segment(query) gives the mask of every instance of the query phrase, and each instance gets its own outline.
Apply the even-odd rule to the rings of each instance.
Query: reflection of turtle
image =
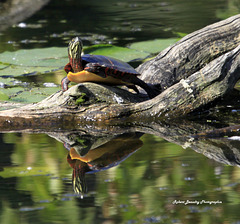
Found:
[[[137,85],[143,88],[147,92],[149,97],[152,98],[156,96],[159,92],[153,87],[151,87],[143,81],[138,78],[139,73],[132,67],[128,64],[122,61],[112,58],[100,55],[91,55],[87,54],[82,56],[82,43],[80,38],[77,37],[72,39],[72,40],[69,44],[68,50],[69,62],[65,67],[65,71],[67,72],[67,77],[63,78],[61,83],[63,91],[67,90],[69,82],[72,81],[77,83],[88,82],[105,83],[109,85],[126,85],[132,88],[138,92],[137,88],[134,86]]]
[[[90,173],[108,169],[117,165],[127,158],[139,148],[142,146],[142,142],[139,138],[141,137],[142,133],[131,133],[127,134],[124,134],[115,138],[104,144],[95,148],[90,150],[86,155],[82,156],[79,154],[78,150],[73,147],[68,148],[69,152],[67,159],[69,164],[73,169],[72,179],[73,187],[74,191],[79,194],[86,193],[87,189],[85,178],[85,173]]]

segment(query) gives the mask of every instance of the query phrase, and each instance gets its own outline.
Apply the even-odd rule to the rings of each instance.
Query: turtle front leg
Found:
[[[65,77],[61,80],[61,84],[62,90],[63,92],[67,90],[68,90],[68,85],[70,82],[70,81],[67,76]]]
[[[64,69],[67,74],[70,72],[74,72],[73,71],[72,67],[70,63],[69,63],[65,65]]]
[[[64,77],[61,81],[61,85],[62,89],[63,92],[67,90],[68,90],[68,85],[70,82],[70,80],[66,77],[68,76]],[[73,71],[72,67],[70,63],[69,63],[65,65],[64,69],[67,74],[70,72],[74,72]]]

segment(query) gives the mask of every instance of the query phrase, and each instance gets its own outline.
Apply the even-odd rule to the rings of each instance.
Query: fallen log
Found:
[[[63,128],[77,126],[84,123],[89,124],[116,125],[125,123],[148,122],[161,119],[171,119],[184,116],[193,111],[223,96],[233,89],[240,76],[240,14],[226,20],[213,24],[193,33],[188,35],[178,42],[161,53],[152,60],[141,65],[138,69],[142,74],[142,79],[157,86],[162,90],[161,94],[150,100],[146,100],[146,96],[133,94],[123,89],[90,83],[86,83],[77,85],[64,92],[60,91],[54,94],[37,104],[29,105],[19,108],[0,112],[0,129],[8,127],[11,128],[15,127],[22,128],[37,127],[42,126]]]

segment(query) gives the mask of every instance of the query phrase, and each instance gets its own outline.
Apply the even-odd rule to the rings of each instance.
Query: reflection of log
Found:
[[[192,122],[186,120],[182,120],[180,123],[173,124],[173,123],[164,125],[155,123],[152,126],[148,131],[145,128],[145,132],[146,132],[159,136],[170,142],[177,144],[185,148],[189,148],[197,152],[202,154],[207,157],[221,163],[233,166],[240,166],[240,144],[239,137],[240,133],[238,127],[236,126],[225,128],[212,130],[213,127],[202,125]],[[228,138],[225,136],[239,136],[235,138]],[[201,132],[201,134],[195,134]],[[224,138],[222,137],[224,134]]]
[[[141,103],[134,103],[128,98],[133,96],[129,92],[112,87],[105,87],[90,83],[73,87],[64,93],[59,92],[39,103],[14,110],[4,111],[0,112],[0,128],[8,126],[18,126],[22,125],[29,126],[49,125],[50,123],[66,125],[71,121],[71,126],[86,123],[94,123],[113,124],[135,121],[141,119],[148,119],[152,120],[156,118],[165,119],[183,116],[191,112],[200,107],[209,103],[232,90],[235,84],[240,77],[240,15],[238,15],[212,25],[187,36],[179,42],[162,53],[150,62],[145,63],[139,67],[139,71],[144,71],[142,77],[145,81],[149,81],[155,84],[159,84],[163,89],[168,88],[155,98]],[[147,78],[145,74],[150,72],[149,77],[153,76],[153,78]]]
[[[237,137],[230,139],[221,136],[239,136],[240,126],[235,126],[222,129],[212,130],[215,128],[206,124],[199,124],[182,118],[179,122],[165,121],[167,122],[151,122],[151,125],[142,123],[134,126],[130,124],[129,126],[112,126],[104,127],[97,125],[82,124],[74,125],[74,123],[66,123],[66,125],[61,123],[52,123],[52,125],[47,127],[44,123],[35,124],[34,126],[30,127],[28,123],[21,124],[11,127],[8,124],[5,128],[1,126],[1,131],[5,130],[6,131],[36,133],[45,133],[63,143],[73,145],[77,142],[84,142],[85,146],[89,146],[89,148],[97,147],[101,145],[105,144],[116,136],[131,132],[146,133],[158,136],[170,142],[181,146],[184,148],[189,148],[209,158],[222,163],[240,167],[240,143],[239,138],[236,141]],[[114,147],[113,143],[112,147]]]
[[[167,127],[155,125],[152,129],[151,133],[161,137],[173,143],[180,145],[184,148],[189,148],[197,152],[202,154],[207,157],[221,163],[233,166],[240,166],[240,151],[239,130],[236,126],[209,131],[203,132],[201,131],[207,128],[206,125],[201,125],[192,123],[187,121],[183,122],[184,123],[175,125],[169,124]],[[193,134],[195,132],[202,132],[198,135]],[[234,138],[226,138],[228,137],[235,136]]]

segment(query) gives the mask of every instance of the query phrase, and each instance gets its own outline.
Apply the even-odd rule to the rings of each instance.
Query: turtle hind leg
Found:
[[[147,83],[146,85],[148,85],[148,87],[146,88],[141,87],[147,92],[147,93],[150,99],[154,98],[155,97],[160,94],[160,91],[159,91],[154,87],[149,86]]]
[[[153,96],[152,98],[156,97],[158,95],[162,92],[161,89],[161,87],[159,85],[147,84],[150,88],[151,90],[151,92]]]
[[[154,98],[155,97],[160,94],[161,91],[156,87],[152,85],[149,85],[140,79],[136,77],[135,78],[133,81],[132,79],[133,83],[133,84],[137,85],[144,89],[147,93],[150,99]]]

